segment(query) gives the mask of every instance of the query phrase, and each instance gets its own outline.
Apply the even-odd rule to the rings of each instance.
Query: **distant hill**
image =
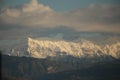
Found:
[[[83,63],[77,63],[61,61],[54,60],[48,59],[39,59],[27,57],[16,57],[3,55],[2,58],[2,80],[119,80],[120,78],[120,60],[115,60],[103,62],[93,63],[88,63],[83,61]]]

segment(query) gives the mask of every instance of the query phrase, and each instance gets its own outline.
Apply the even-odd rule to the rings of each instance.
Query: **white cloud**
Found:
[[[8,23],[22,25],[32,25],[32,26],[36,24],[41,23],[41,20],[43,23],[43,19],[44,19],[49,15],[54,12],[49,6],[44,6],[43,4],[39,4],[38,5],[37,0],[30,0],[32,1],[28,4],[24,4],[23,7],[22,5],[20,9],[14,8],[7,8],[0,14],[0,18],[2,22],[3,20],[3,23]]]
[[[30,0],[32,1],[28,4],[26,4],[22,7],[22,11],[28,13],[36,12],[36,11],[41,13],[50,12],[53,10],[48,6],[44,6],[43,4],[38,4],[37,0]]]
[[[0,14],[0,18],[2,22],[2,23],[7,24],[14,24],[24,26],[35,26],[42,27],[40,26],[49,27],[65,26],[81,31],[99,31],[116,32],[120,32],[119,28],[120,26],[120,6],[104,5],[96,5],[92,4],[86,8],[78,10],[71,11],[67,12],[56,12],[53,10],[48,6],[43,5],[38,3],[37,0],[31,0],[31,2],[27,4],[24,4],[20,9],[14,8],[8,8],[5,10]]]

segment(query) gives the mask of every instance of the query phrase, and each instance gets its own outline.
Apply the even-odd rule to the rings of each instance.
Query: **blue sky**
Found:
[[[38,0],[38,2],[43,4],[46,5],[50,6],[51,8],[57,11],[68,11],[80,8],[83,8],[91,4],[106,4],[119,5],[120,4],[120,0]],[[31,0],[0,0],[1,2],[0,3],[2,4],[0,4],[2,7],[7,6],[15,6],[27,3]]]

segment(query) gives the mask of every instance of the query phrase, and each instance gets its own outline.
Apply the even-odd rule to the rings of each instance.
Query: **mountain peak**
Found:
[[[4,41],[0,43],[1,44],[0,48],[4,55],[5,54],[12,56],[22,56],[38,58],[43,58],[52,57],[50,58],[55,57],[53,58],[64,57],[71,56],[77,58],[92,58],[101,57],[101,58],[106,56],[110,56],[117,59],[120,58],[120,41],[117,41],[116,43],[101,45],[99,45],[91,41],[85,39],[85,40],[82,39],[76,42],[77,41],[67,41],[62,39],[60,40],[57,39],[57,40],[49,38],[34,38],[36,39],[29,37],[28,37],[27,41],[21,40],[14,40],[10,42],[12,43],[8,43],[11,41],[7,40],[9,41]],[[2,44],[5,43],[4,45]]]
[[[73,41],[69,42],[71,41],[67,42],[69,41],[59,40],[55,41],[49,40],[36,39],[28,38],[28,52],[32,54],[34,58],[35,57],[44,57],[44,58],[49,56],[54,57],[60,55],[68,55],[73,56],[78,58],[86,56],[90,57],[94,57],[95,55],[100,56],[110,55],[111,56],[117,58],[119,58],[120,54],[119,56],[120,48],[119,50],[120,44],[120,42],[110,45],[107,45],[107,44],[104,46],[97,45],[94,43],[90,41],[84,40],[86,41],[76,42],[71,42]]]

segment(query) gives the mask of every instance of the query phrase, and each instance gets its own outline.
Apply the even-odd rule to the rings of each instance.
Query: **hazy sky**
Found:
[[[77,9],[85,7],[91,4],[106,4],[119,5],[120,4],[120,0],[38,0],[38,2],[43,4],[46,5],[50,6],[51,8],[57,11],[65,11]],[[1,4],[2,8],[4,6],[16,6],[24,4],[29,2],[31,0],[0,0],[2,2]]]
[[[120,0],[0,0],[0,37],[3,37],[3,35],[1,34],[10,35],[10,34],[16,36],[15,33],[19,34],[31,31],[30,29],[36,28],[36,29],[40,28],[53,29],[57,27],[59,27],[64,28],[60,26],[62,26],[73,29],[77,31],[82,31],[97,32],[110,32],[119,33],[120,31]]]

